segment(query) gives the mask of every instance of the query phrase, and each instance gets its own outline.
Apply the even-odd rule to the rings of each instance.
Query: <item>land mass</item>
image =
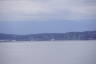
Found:
[[[1,42],[5,41],[3,42],[8,41],[44,41],[57,40],[96,40],[96,31],[86,31],[84,32],[74,32],[60,33],[46,33],[34,34],[22,35],[8,34],[0,33],[0,42]]]

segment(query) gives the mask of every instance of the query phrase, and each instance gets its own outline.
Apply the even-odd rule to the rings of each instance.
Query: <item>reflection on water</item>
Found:
[[[96,41],[56,41],[58,42],[54,41],[49,42],[45,41],[46,42],[42,41],[44,42],[12,42],[4,43],[0,43],[0,64],[96,64],[96,53],[95,55],[96,51]]]

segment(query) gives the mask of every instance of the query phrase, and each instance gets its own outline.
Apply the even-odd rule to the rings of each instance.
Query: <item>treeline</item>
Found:
[[[35,34],[25,35],[21,35],[7,34],[0,34],[0,41],[44,41],[57,40],[96,40],[96,31],[88,31],[84,32],[75,32],[61,33],[47,33]]]

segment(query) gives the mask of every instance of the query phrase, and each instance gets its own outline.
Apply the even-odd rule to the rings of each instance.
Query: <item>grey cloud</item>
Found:
[[[0,19],[2,19],[2,17],[5,18],[10,19],[14,18],[14,20],[15,20],[19,19],[17,20],[21,19],[19,18],[28,20],[37,19],[39,18],[39,20],[42,19],[50,19],[54,18],[54,19],[58,18],[59,19],[72,19],[70,20],[74,19],[78,20],[81,19],[85,19],[85,18],[87,19],[92,18],[93,20],[93,15],[95,19],[96,13],[95,15],[96,7],[95,0],[0,0]]]

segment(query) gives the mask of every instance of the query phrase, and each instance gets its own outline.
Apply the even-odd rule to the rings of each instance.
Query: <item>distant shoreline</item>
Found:
[[[24,35],[20,35],[8,34],[4,34],[0,33],[0,42],[8,42],[21,41],[60,41],[73,40],[96,40],[96,31],[86,31],[84,32],[75,32],[61,33],[44,33],[36,34]]]
[[[0,42],[1,43],[26,43],[39,42],[51,42],[49,43],[54,42],[79,42],[77,41],[81,42],[85,42],[96,41],[96,40],[60,40],[56,41],[11,41],[7,42],[9,41],[5,42]]]

